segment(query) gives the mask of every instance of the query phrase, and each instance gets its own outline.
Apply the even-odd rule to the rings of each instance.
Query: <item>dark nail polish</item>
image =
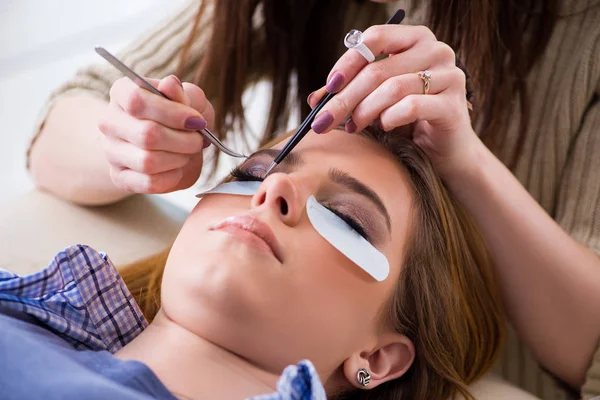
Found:
[[[326,86],[326,90],[330,93],[334,93],[338,92],[341,88],[344,82],[344,76],[339,72],[335,72],[331,77],[328,82]]]
[[[333,115],[328,111],[326,111],[315,119],[311,125],[312,130],[316,133],[319,134],[325,131],[332,123],[334,119]]]
[[[206,120],[202,118],[195,117],[191,117],[186,120],[184,125],[186,129],[193,130],[201,130],[205,128],[206,128],[207,124]]]
[[[205,137],[203,137],[203,147],[201,148],[205,149],[209,147],[212,143]]]
[[[351,133],[357,132],[356,131],[357,127],[355,123],[351,117],[347,122],[346,121],[345,128],[346,132]]]

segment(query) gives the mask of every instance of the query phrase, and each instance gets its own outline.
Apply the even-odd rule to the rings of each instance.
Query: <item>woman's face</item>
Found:
[[[383,331],[381,314],[397,285],[410,226],[412,198],[407,174],[389,153],[367,138],[337,130],[325,135],[319,136],[311,132],[262,184],[253,196],[222,194],[207,194],[191,213],[172,248],[163,279],[162,309],[172,320],[203,337],[277,374],[286,366],[310,358],[325,381],[353,353],[378,346]],[[354,220],[365,236],[389,261],[390,273],[384,281],[378,282],[336,249],[317,232],[307,216],[306,203],[311,194],[321,204]],[[241,166],[243,172],[260,178],[284,143],[280,143],[272,149],[256,153]],[[236,223],[253,228],[254,233],[236,227]],[[271,243],[260,238],[272,234]]]

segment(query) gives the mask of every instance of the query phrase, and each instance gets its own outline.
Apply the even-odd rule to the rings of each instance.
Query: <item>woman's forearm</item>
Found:
[[[519,334],[533,350],[542,364],[564,381],[577,387],[582,384],[590,361],[596,349],[600,335],[600,259],[594,252],[572,239],[540,206],[509,171],[485,146],[481,145],[477,149],[474,166],[456,179],[448,179],[447,183],[458,198],[471,214],[482,233],[493,258],[507,312]]]
[[[104,156],[101,141],[101,134],[97,127],[98,121],[106,106],[105,101],[87,96],[72,96],[58,100],[50,112],[39,136],[33,145],[30,156],[30,167],[33,178],[37,186],[63,199],[85,205],[97,205],[113,203],[130,195],[113,184],[110,177],[109,166]]]

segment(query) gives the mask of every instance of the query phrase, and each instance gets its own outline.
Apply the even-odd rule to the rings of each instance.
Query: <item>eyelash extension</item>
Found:
[[[370,241],[369,236],[366,231],[357,220],[344,213],[329,206],[324,206],[329,210],[341,219],[360,235],[368,241]],[[230,175],[235,181],[256,181],[261,182],[265,179],[261,176],[258,176],[253,174],[249,171],[243,169],[239,167],[237,167],[231,170]]]
[[[265,179],[261,176],[255,175],[250,172],[239,167],[235,167],[237,168],[232,169],[230,173],[230,176],[236,181],[256,181],[261,182]]]
[[[331,207],[325,206],[326,208],[340,218],[361,236],[366,240],[370,242],[369,236],[364,228],[353,218]]]

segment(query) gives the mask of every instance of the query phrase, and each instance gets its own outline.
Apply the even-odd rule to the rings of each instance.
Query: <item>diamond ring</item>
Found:
[[[424,94],[428,94],[430,90],[431,74],[432,73],[428,70],[424,70],[424,71],[417,72],[417,75],[422,79],[423,83],[423,92]]]
[[[360,30],[353,29],[345,36],[344,41],[344,45],[349,49],[354,49],[358,51],[365,59],[369,64],[375,60],[375,57],[371,50],[364,44],[363,39],[363,34]]]

